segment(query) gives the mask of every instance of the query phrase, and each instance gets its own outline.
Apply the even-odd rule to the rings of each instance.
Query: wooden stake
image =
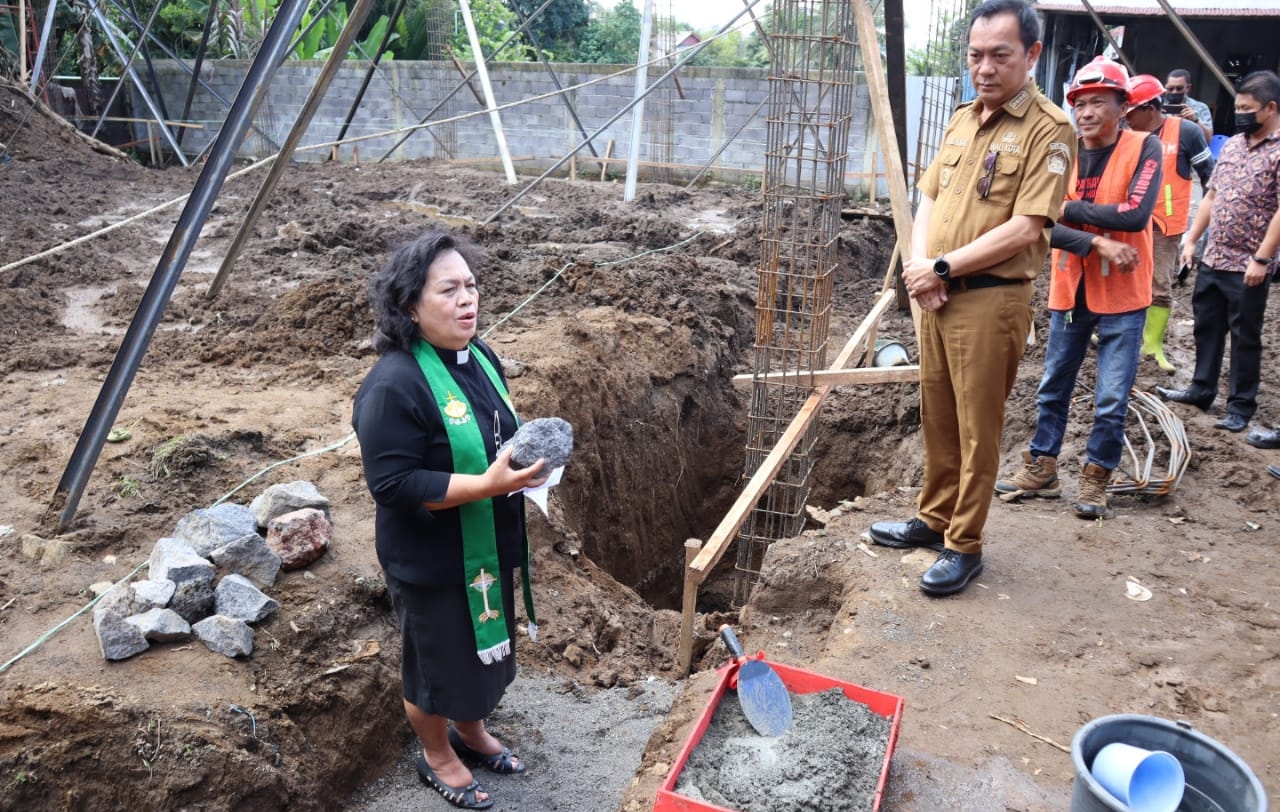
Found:
[[[691,668],[693,633],[693,626],[696,614],[696,605],[699,580],[691,567],[702,546],[701,541],[695,538],[689,538],[684,545],[685,558],[684,565],[684,583],[677,677],[687,676]]]
[[[359,158],[358,143],[353,146],[353,165],[357,167],[359,166]]]
[[[601,161],[600,182],[606,181],[608,162],[609,164],[610,157],[614,144],[614,140],[610,138],[607,143],[605,153]]]

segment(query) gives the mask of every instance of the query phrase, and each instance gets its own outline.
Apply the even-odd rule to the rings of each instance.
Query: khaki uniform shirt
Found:
[[[1050,224],[1058,218],[1065,195],[1067,175],[1074,164],[1077,140],[1068,117],[1031,82],[981,124],[981,102],[974,101],[960,107],[949,121],[939,153],[918,184],[922,193],[935,200],[928,228],[928,256],[936,257],[967,244],[1017,215],[1046,216]],[[1038,241],[1007,260],[978,272],[1013,279],[1032,279],[1042,270],[1049,247],[1049,234],[1047,230]],[[987,197],[979,195],[980,182],[990,173],[991,180]],[[994,165],[988,174],[983,164],[994,153]]]

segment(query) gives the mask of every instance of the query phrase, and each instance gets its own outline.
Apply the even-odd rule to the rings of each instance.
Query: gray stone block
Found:
[[[142,612],[155,608],[162,608],[168,605],[174,593],[176,586],[174,582],[166,579],[162,580],[145,579],[135,582],[130,585],[133,601],[137,612]]]
[[[214,562],[226,571],[246,577],[261,588],[271,587],[275,582],[282,565],[282,558],[271,549],[265,538],[255,533],[247,535],[213,552],[210,556]]]
[[[101,613],[95,612],[94,619],[94,628],[103,658],[112,661],[127,659],[149,648],[149,644],[140,630],[115,611],[108,610]]]
[[[321,494],[312,482],[306,481],[295,481],[270,486],[251,502],[250,509],[257,527],[267,527],[272,519],[285,513],[304,508],[317,508],[329,515],[330,500]]]
[[[132,625],[142,633],[145,640],[153,642],[173,642],[183,640],[191,635],[191,627],[185,619],[171,609],[154,608],[145,612],[126,618],[126,622]]]
[[[158,581],[169,580],[179,585],[191,581],[211,582],[215,573],[215,567],[211,562],[202,557],[187,543],[175,538],[161,538],[156,544],[151,555],[149,566],[149,579]]]
[[[211,650],[229,657],[246,656],[253,652],[253,630],[243,621],[218,615],[212,615],[192,625],[192,632]]]
[[[199,580],[177,583],[174,594],[169,603],[169,607],[180,615],[188,622],[193,624],[212,613],[215,603],[215,599],[212,581]]]
[[[225,503],[212,508],[195,510],[180,519],[174,531],[174,537],[190,544],[198,555],[207,556],[214,550],[257,529],[253,513],[247,506]]]
[[[253,583],[243,576],[232,574],[224,577],[219,583],[215,591],[215,610],[217,615],[234,618],[249,623],[260,621],[278,609],[279,604],[259,590]]]
[[[535,419],[522,424],[510,440],[513,450],[510,462],[516,467],[527,467],[542,458],[545,462],[544,472],[548,473],[554,469],[566,464],[571,454],[573,446],[573,433],[571,425],[566,421],[557,417]]]
[[[136,613],[146,607],[142,607],[134,600],[134,594],[129,584],[123,583],[117,583],[100,598],[94,606],[94,615],[95,623],[100,615],[104,615],[110,612],[114,612],[123,618]]]

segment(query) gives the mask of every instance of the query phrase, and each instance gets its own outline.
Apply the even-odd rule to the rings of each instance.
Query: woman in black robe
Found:
[[[481,766],[498,773],[524,772],[521,760],[486,730],[484,722],[515,676],[514,570],[522,567],[527,577],[527,551],[521,489],[540,482],[542,461],[518,470],[510,465],[510,448],[500,448],[518,427],[496,354],[475,336],[479,298],[472,269],[480,259],[474,246],[449,233],[431,232],[397,250],[369,285],[376,325],[373,342],[380,356],[356,394],[353,415],[367,483],[376,504],[376,547],[403,637],[402,679],[405,711],[424,748],[416,763],[421,780],[456,806],[484,810],[494,802],[467,767]]]

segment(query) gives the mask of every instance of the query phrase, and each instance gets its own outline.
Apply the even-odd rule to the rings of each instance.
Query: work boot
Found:
[[[1079,518],[1096,519],[1104,517],[1108,509],[1107,490],[1111,472],[1094,463],[1086,463],[1079,478],[1077,499],[1074,508],[1075,513]]]
[[[1153,357],[1161,370],[1167,373],[1175,373],[1175,368],[1167,359],[1164,353],[1163,344],[1171,311],[1169,307],[1155,306],[1147,307],[1141,352],[1142,357]]]
[[[1060,497],[1061,489],[1057,474],[1057,461],[1055,457],[1043,456],[1036,457],[1029,451],[1022,451],[1024,464],[1021,470],[1010,479],[996,481],[995,491],[1004,501],[1015,501],[1025,496],[1048,498]]]

